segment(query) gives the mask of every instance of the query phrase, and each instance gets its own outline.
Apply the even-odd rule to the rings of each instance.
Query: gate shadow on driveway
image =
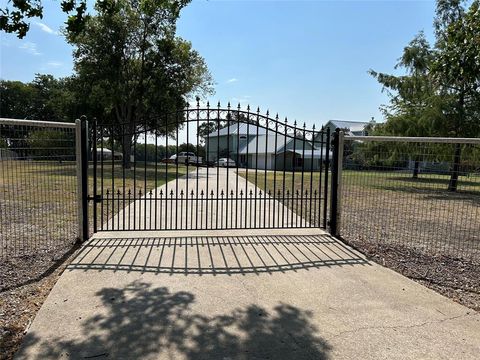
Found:
[[[69,270],[121,271],[151,273],[214,275],[255,274],[304,270],[320,267],[365,265],[369,262],[360,254],[347,247],[337,239],[325,234],[321,235],[229,236],[200,236],[182,237],[118,238],[92,239],[87,243],[74,261],[68,266]]]

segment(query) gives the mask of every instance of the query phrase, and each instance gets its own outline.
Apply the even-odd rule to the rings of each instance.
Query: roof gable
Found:
[[[266,134],[266,129],[262,127],[252,124],[243,123],[235,122],[234,124],[223,128],[219,130],[216,130],[207,135],[210,137],[222,136],[233,135],[237,135],[237,133],[240,135],[256,135],[258,130],[258,135],[262,135]]]
[[[368,122],[354,121],[334,120],[330,120],[327,122],[327,126],[330,122],[336,128],[345,129],[349,129],[351,132],[364,131],[365,127],[371,123]]]
[[[301,151],[305,148],[305,152],[311,152],[312,148],[311,143],[307,140],[303,141],[303,139],[295,138],[295,142],[291,137],[280,134],[270,134],[268,135],[259,135],[258,137],[254,137],[245,145],[239,150],[239,154],[245,154],[248,152],[249,154],[256,153],[258,148],[259,154],[266,153],[276,153],[284,150],[285,149],[293,149],[294,143],[296,150]]]

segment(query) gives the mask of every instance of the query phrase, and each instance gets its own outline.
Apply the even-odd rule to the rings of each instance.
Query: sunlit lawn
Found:
[[[444,246],[445,242],[456,242],[450,247],[473,246],[480,233],[480,175],[460,176],[458,191],[454,193],[447,191],[449,175],[421,174],[418,179],[413,179],[411,172],[363,171],[344,170],[342,178],[342,232],[349,237],[394,241],[427,241]],[[4,239],[9,236],[28,243],[28,233],[48,237],[50,241],[61,241],[76,232],[77,209],[77,189],[76,166],[74,162],[42,161],[11,161],[0,161],[0,203],[2,207],[1,225]],[[293,172],[248,170],[248,180],[266,192],[282,201],[286,195],[291,197],[284,202],[291,209],[308,220],[312,212],[310,200],[302,201],[301,197],[308,198],[313,194],[315,199],[313,212],[318,214],[318,206],[323,206],[325,174]],[[105,195],[107,189],[116,193],[135,189],[137,196],[140,189],[143,193],[186,174],[187,169],[184,165],[148,164],[137,163],[135,168],[123,169],[120,163],[114,163],[113,170],[110,164],[104,164],[103,171],[97,167],[97,193]],[[89,192],[93,195],[93,168],[89,168]],[[247,177],[245,169],[239,169],[239,176]],[[291,200],[298,196],[301,200],[296,203]],[[48,233],[52,228],[56,229],[54,234]]]
[[[430,191],[442,193],[447,190],[450,176],[446,174],[420,174],[418,179],[412,179],[412,172],[400,171],[364,171],[344,170],[342,173],[342,182],[343,186],[351,186],[375,189],[405,192],[412,191]],[[248,180],[253,183],[263,190],[273,191],[274,187],[278,193],[278,190],[301,191],[303,188],[303,193],[312,191],[323,191],[323,184],[325,184],[325,171],[321,174],[318,172],[304,172],[302,177],[302,171],[293,172],[289,171],[269,171],[248,169]],[[460,176],[458,184],[458,194],[470,193],[480,195],[480,174],[473,174],[466,176]],[[245,178],[247,173],[243,169],[239,169],[239,174]],[[453,198],[456,194],[449,193]]]
[[[142,163],[138,163],[134,167],[132,163],[131,169],[124,169],[120,163],[115,163],[113,169],[111,163],[105,163],[103,167],[97,166],[97,193],[105,193],[107,189],[111,192],[115,192],[119,191],[123,193],[124,188],[126,192],[129,190],[138,194],[140,190],[144,193],[146,188],[149,191],[166,183],[184,175],[188,172],[185,165],[179,165],[159,163],[156,165],[152,163],[145,165]],[[90,189],[93,189],[93,170],[90,166],[89,173],[89,183]],[[192,171],[196,168],[190,166],[188,171]]]
[[[342,176],[342,222],[341,231],[343,237],[368,241],[394,241],[399,243],[459,254],[466,251],[470,254],[476,252],[480,255],[480,174],[460,175],[457,192],[447,191],[450,176],[446,174],[420,174],[418,179],[413,179],[411,171],[364,171],[344,170]],[[282,191],[278,200],[283,201],[283,188],[291,194],[300,191],[311,193],[311,189],[323,192],[325,178],[318,173],[303,173],[303,182],[301,172],[257,171],[248,170],[248,180],[264,191]],[[283,202],[300,216],[300,210],[307,221],[310,214],[311,201],[304,201],[298,209],[291,203]],[[239,175],[246,177],[245,170],[240,170]]]
[[[75,162],[43,161],[29,161],[9,160],[0,162],[0,205],[1,209],[0,224],[1,228],[0,245],[0,254],[8,252],[20,253],[18,249],[29,251],[34,250],[37,246],[53,245],[74,240],[77,235],[77,172]],[[113,169],[111,165],[103,167],[103,194],[108,189],[112,192],[112,185],[115,184],[115,193],[119,189],[123,190],[123,184],[126,190],[139,191],[145,192],[145,178],[147,191],[186,174],[186,166],[168,164],[168,172],[166,164],[148,164],[145,168],[144,164],[137,164],[135,169],[124,170],[120,163],[115,163]],[[97,168],[97,193],[102,194],[101,169]],[[93,195],[93,170],[90,165],[89,174],[89,193]],[[90,219],[93,204],[89,203]]]

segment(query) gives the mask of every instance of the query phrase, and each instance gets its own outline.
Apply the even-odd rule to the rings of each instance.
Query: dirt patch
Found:
[[[28,327],[61,274],[74,256],[78,247],[71,248],[63,247],[62,249],[56,248],[42,251],[34,255],[8,259],[0,264],[0,359],[12,359],[15,352],[18,348]]]
[[[361,241],[344,241],[362,252],[370,259],[381,265],[394,270],[409,278],[414,280],[463,305],[480,312],[480,262],[472,261],[451,257],[444,255],[429,255],[415,249],[400,245],[390,244],[369,243]]]

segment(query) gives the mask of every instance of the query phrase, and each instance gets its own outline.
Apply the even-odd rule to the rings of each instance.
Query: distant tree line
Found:
[[[77,98],[78,96],[73,78],[65,78],[57,79],[50,75],[37,74],[31,82],[0,80],[0,116],[7,118],[40,120],[47,121],[72,122],[81,115],[87,112],[87,108],[82,108],[80,103]]]

